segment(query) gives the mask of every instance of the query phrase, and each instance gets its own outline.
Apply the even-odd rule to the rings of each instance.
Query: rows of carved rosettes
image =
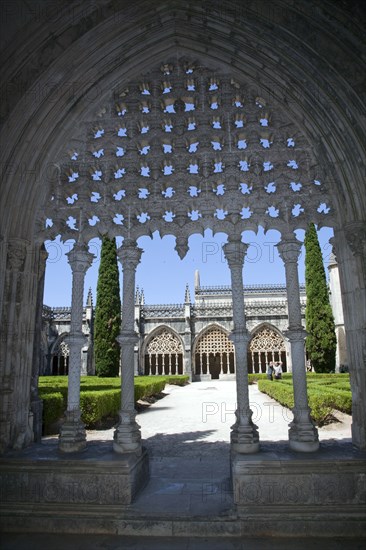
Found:
[[[320,225],[332,218],[332,206],[326,191],[326,174],[321,173],[310,147],[299,129],[280,105],[269,105],[246,84],[235,80],[230,76],[185,60],[174,60],[154,69],[139,80],[128,83],[111,93],[110,101],[98,110],[93,121],[81,121],[78,134],[55,163],[59,169],[59,177],[51,183],[46,203],[39,214],[38,228],[43,239],[51,239],[60,234],[63,239],[74,238],[82,231],[84,242],[106,233],[134,239],[158,231],[161,236],[172,234],[178,238],[177,251],[182,258],[188,249],[186,241],[191,234],[204,232],[206,228],[230,234],[239,234],[246,229],[273,228],[282,232],[306,227],[310,220]]]

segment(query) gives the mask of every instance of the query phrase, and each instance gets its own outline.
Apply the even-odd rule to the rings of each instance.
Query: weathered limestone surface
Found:
[[[208,2],[145,0],[117,3],[113,0],[99,0],[87,5],[83,2],[55,2],[50,8],[13,12],[24,3],[4,1],[1,116],[0,295],[1,348],[0,353],[0,452],[29,446],[33,440],[32,380],[41,243],[61,232],[63,238],[77,238],[83,229],[85,240],[105,232],[134,240],[155,230],[176,236],[176,251],[182,259],[188,251],[188,236],[209,229],[237,236],[245,230],[276,229],[282,234],[305,227],[309,221],[333,227],[342,294],[353,399],[353,444],[366,449],[366,244],[365,141],[365,53],[362,2],[299,0]],[[351,519],[354,533],[360,528],[361,480],[356,459],[338,466],[342,481],[347,476],[346,491],[335,493],[335,505],[329,505],[327,493],[308,523],[295,513],[318,505],[311,491],[316,480],[328,479],[330,462],[317,478],[321,461],[312,461],[313,474],[304,461],[299,469],[277,457],[271,465],[283,474],[294,468],[305,488],[299,508],[291,506],[294,525],[321,532],[319,518],[328,517],[334,533],[340,533],[340,520]],[[133,376],[133,330],[130,326],[121,335]],[[79,518],[70,520],[70,502],[66,503],[61,530],[80,528]],[[133,409],[122,403],[121,422],[134,427]],[[245,326],[234,337],[240,355],[245,347]],[[278,534],[275,511],[262,532]],[[9,519],[9,525],[26,518],[35,506],[29,501],[23,515]],[[78,177],[78,198],[72,205],[67,199]],[[103,197],[99,205],[89,199],[96,184]],[[127,140],[125,155],[115,149],[126,130]],[[138,429],[126,437],[139,450]],[[197,131],[199,148],[192,150],[191,131]],[[126,529],[127,522],[120,517],[114,532]],[[104,129],[104,146],[99,149],[95,140]],[[197,116],[197,129],[188,128],[190,116]],[[151,148],[149,163],[141,151],[149,144]],[[112,196],[120,191],[129,191],[120,202]],[[101,219],[94,226],[87,223],[97,212]],[[22,478],[19,469],[14,483],[19,492]],[[172,150],[162,152],[163,134]],[[247,518],[240,523],[240,530],[251,529]],[[131,487],[122,493],[127,503],[133,492]],[[53,225],[47,232],[45,215],[51,217]],[[175,194],[170,197],[166,182],[171,181]],[[42,498],[56,498],[49,487]],[[188,528],[177,521],[174,532]],[[11,496],[12,478],[8,478],[7,491]],[[259,468],[258,481],[263,482],[264,470]],[[244,490],[238,489],[239,498],[248,498]],[[126,123],[120,125],[127,104]],[[281,486],[281,476],[271,480]],[[93,497],[84,487],[79,492]],[[127,182],[129,187],[120,187],[120,180]],[[59,475],[52,466],[50,476]],[[152,123],[146,131],[145,119]]]
[[[240,175],[257,183],[251,194],[242,194],[241,201],[254,203],[253,220],[236,218],[242,228],[256,230],[258,222],[266,228],[292,226],[305,227],[308,219],[320,223],[328,223],[338,230],[346,226],[354,239],[365,225],[363,96],[364,52],[361,2],[353,2],[351,7],[325,0],[320,7],[316,1],[282,2],[231,2],[229,7],[217,1],[196,3],[141,0],[132,4],[97,1],[85,11],[80,3],[63,3],[33,12],[15,9],[9,0],[6,4],[4,23],[4,63],[1,111],[4,123],[1,135],[2,164],[0,232],[2,260],[0,264],[2,343],[0,362],[4,394],[2,418],[2,448],[20,446],[30,443],[31,424],[29,380],[31,376],[34,322],[29,312],[34,310],[39,257],[30,251],[20,273],[13,265],[7,250],[11,243],[28,239],[33,243],[48,190],[53,188],[55,204],[67,205],[61,189],[57,190],[63,164],[60,152],[74,149],[87,129],[80,121],[99,121],[109,113],[104,111],[115,91],[123,103],[124,85],[176,59],[197,60],[199,67],[212,67],[215,74],[223,74],[226,88],[222,96],[211,90],[198,100],[200,112],[206,97],[205,113],[216,115],[207,100],[216,94],[219,105],[231,105],[227,90],[239,83],[238,93],[244,92],[244,105],[262,105],[263,114],[271,114],[268,128],[262,127],[263,138],[271,140],[271,127],[287,138],[285,128],[298,129],[299,153],[296,158],[302,175],[318,174],[321,185],[314,184],[311,193],[303,195],[304,212],[293,218],[290,210],[300,195],[293,191],[293,198],[277,218],[266,215],[256,208],[285,206],[279,186],[273,194],[263,189],[272,179],[263,168],[258,154],[279,153],[275,141],[268,151],[257,146],[258,132],[252,132],[254,119],[247,119],[243,137],[247,139],[248,175],[244,170]],[[365,388],[365,262],[354,258],[354,273],[350,278],[344,263],[340,270],[350,362],[350,369],[360,384],[353,384],[355,402],[360,411],[354,430],[355,444],[365,446],[365,415],[357,387]],[[166,222],[177,237],[177,252],[182,255],[187,251],[187,236],[208,227],[232,233],[233,215],[221,220],[203,208],[201,221],[187,223],[186,212],[178,208],[172,222]],[[227,174],[223,183],[232,196],[237,182],[230,177],[239,171],[229,162],[239,154],[227,130],[223,143]],[[199,172],[196,182],[209,181],[210,160],[222,153],[206,142],[197,153]],[[177,120],[187,117],[181,99],[195,94],[178,86],[174,91]],[[331,207],[329,214],[317,210],[310,198],[321,194]],[[274,164],[280,182],[292,172],[295,185],[300,173],[285,165],[282,171]],[[17,385],[7,375],[10,341],[17,342],[11,369]],[[64,210],[54,217],[55,228],[65,223],[67,216]],[[153,109],[160,108],[158,88],[152,86]],[[23,326],[26,334],[20,338],[9,322]],[[204,187],[199,197],[190,197],[190,202],[200,202],[210,189]],[[177,125],[177,145],[183,155],[182,133]],[[103,215],[99,227],[91,232],[110,228]],[[219,207],[225,211],[225,195],[217,195]],[[185,169],[178,156],[177,175]],[[151,167],[151,175],[160,174],[161,167]],[[128,127],[133,139],[137,139],[136,128]],[[13,310],[14,292],[18,297],[17,311]],[[157,187],[148,200],[161,196]],[[225,146],[232,149],[226,160]],[[134,219],[135,228],[144,226]],[[152,147],[158,147],[158,141],[153,139]],[[158,223],[152,216],[150,226]]]
[[[334,537],[346,538],[366,536],[365,454],[352,449],[349,444],[346,449],[341,445],[325,448],[312,455],[300,455],[275,445],[265,446],[260,454],[233,453],[231,458],[234,502],[224,513],[213,515],[210,511],[210,483],[205,484],[207,493],[199,493],[201,514],[191,517],[188,508],[180,509],[179,498],[189,499],[189,494],[182,495],[172,492],[165,493],[167,504],[163,511],[157,506],[142,505],[148,464],[145,453],[138,459],[132,459],[133,454],[121,456],[113,451],[110,442],[92,452],[90,448],[83,454],[50,456],[44,451],[39,451],[41,460],[34,460],[34,451],[28,450],[24,456],[1,458],[1,505],[0,526],[7,532],[80,533],[109,533],[140,536],[194,536],[199,537],[232,535],[239,538],[274,536],[294,537],[300,534],[312,537]],[[231,503],[227,488],[221,487],[222,493],[217,496]],[[140,495],[139,501],[131,502],[139,489]],[[197,486],[192,482],[191,491]]]
[[[147,452],[144,450],[138,458],[134,455],[126,455],[122,457],[114,453],[109,445],[99,445],[97,451],[89,448],[82,453],[68,454],[65,459],[55,451],[35,459],[21,459],[17,458],[1,459],[1,500],[3,504],[32,505],[46,505],[50,511],[53,507],[55,512],[64,505],[109,505],[114,506],[131,504],[134,498],[147,482],[149,469]]]

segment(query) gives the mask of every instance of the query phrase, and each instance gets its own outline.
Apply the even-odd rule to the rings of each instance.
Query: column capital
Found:
[[[139,341],[139,337],[137,333],[136,332],[126,331],[121,331],[119,335],[115,338],[121,346],[128,345],[128,344],[133,345],[134,345]]]
[[[242,267],[244,263],[244,259],[249,245],[245,243],[238,239],[234,241],[230,241],[224,245],[223,244],[223,249],[225,257],[228,263],[230,269],[236,267]]]
[[[85,274],[91,265],[94,259],[94,255],[89,252],[88,248],[84,243],[76,242],[72,250],[66,254],[73,273],[77,273],[77,272]]]
[[[301,248],[303,243],[296,238],[296,237],[291,235],[287,236],[283,235],[281,241],[276,245],[278,249],[279,254],[285,265],[289,263],[297,263],[299,257],[301,252]]]
[[[83,333],[80,331],[74,331],[76,332],[71,332],[64,337],[64,341],[70,346],[70,345],[74,345],[80,347],[80,348],[86,344],[87,340],[87,336]]]
[[[27,249],[30,243],[26,240],[18,238],[13,238],[8,241],[7,258],[8,267],[13,271],[22,272],[24,269],[25,262],[27,254]]]
[[[295,342],[304,341],[308,333],[302,328],[298,328],[300,329],[290,329],[283,332],[283,333],[287,339],[291,342]]]
[[[364,258],[366,254],[366,221],[356,221],[346,225],[344,228],[345,237],[351,251],[354,256],[360,256]]]
[[[247,329],[237,328],[230,333],[229,338],[236,346],[239,344],[244,343],[248,343],[250,339],[249,331]]]
[[[122,269],[126,268],[135,270],[140,261],[143,250],[137,246],[135,241],[126,239],[123,243],[121,247],[117,249],[117,253],[118,259],[122,265]]]

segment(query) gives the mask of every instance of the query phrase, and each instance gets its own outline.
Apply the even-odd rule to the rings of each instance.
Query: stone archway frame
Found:
[[[150,343],[154,338],[160,334],[165,331],[172,334],[179,342],[181,349],[182,359],[184,356],[184,343],[182,337],[172,328],[165,324],[161,324],[156,327],[150,332],[144,335],[144,339],[140,348],[140,359],[141,371],[144,371],[145,366],[144,362],[145,360],[145,356],[147,353],[147,348]]]
[[[251,351],[250,347],[253,339],[256,335],[257,333],[261,332],[264,328],[268,328],[269,329],[273,332],[280,338],[281,338],[283,342],[284,348],[282,351],[286,353],[286,363],[287,361],[287,357],[288,349],[287,340],[286,338],[276,326],[271,323],[267,322],[261,322],[261,323],[254,327],[250,332],[250,339],[248,343],[248,353],[252,352]]]
[[[91,119],[78,125],[79,130],[56,161],[59,177],[49,185],[47,200],[43,205],[36,220],[39,238],[81,239],[85,242],[104,234],[136,240],[141,236],[151,236],[156,230],[161,236],[172,235],[176,237],[176,249],[181,259],[188,252],[188,236],[197,233],[203,234],[206,229],[238,236],[245,230],[276,229],[282,234],[306,227],[310,221],[334,226],[334,210],[327,188],[327,176],[318,164],[310,144],[300,129],[276,101],[270,102],[258,95],[253,83],[238,80],[230,73],[208,68],[198,60],[184,58],[170,59],[135,81],[121,82],[104,104],[100,104]]]
[[[214,330],[216,330],[222,333],[227,337],[231,350],[229,353],[234,353],[234,346],[232,342],[229,337],[230,333],[227,329],[219,323],[215,322],[207,325],[198,333],[194,339],[192,346],[191,363],[194,368],[192,371],[195,376],[196,374],[195,370],[196,368],[195,359],[197,351],[198,346],[200,342],[205,336],[208,333]],[[234,356],[234,369],[236,368],[235,361],[235,353]]]

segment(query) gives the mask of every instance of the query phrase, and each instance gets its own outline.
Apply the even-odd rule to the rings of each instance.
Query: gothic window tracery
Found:
[[[53,351],[52,358],[52,375],[68,375],[69,359],[69,355],[70,351],[68,345],[62,338],[57,344]]]
[[[164,329],[151,339],[146,348],[145,357],[145,374],[182,374],[183,366],[183,347],[178,337],[171,332],[165,329]]]
[[[286,368],[286,349],[283,337],[270,327],[266,326],[258,330],[251,339],[248,349],[248,368],[249,372],[256,372],[263,373],[266,369],[266,365],[270,362],[277,362],[281,361],[283,370]]]
[[[218,378],[224,374],[232,374],[235,372],[234,355],[234,346],[224,331],[215,327],[208,330],[202,335],[197,344],[195,351],[195,371],[196,375],[211,375],[212,378]]]

